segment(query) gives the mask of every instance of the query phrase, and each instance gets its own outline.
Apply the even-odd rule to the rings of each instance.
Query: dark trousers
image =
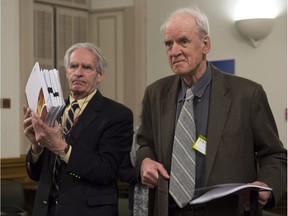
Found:
[[[55,199],[50,199],[48,210],[47,216],[58,216],[59,212],[58,213],[59,209],[59,206],[56,201]]]
[[[183,208],[180,208],[175,202],[171,196],[169,196],[169,202],[168,215],[171,216],[206,216],[207,214],[206,205],[200,206],[194,206],[188,205]]]
[[[185,207],[181,209],[180,208],[174,209],[169,210],[169,216],[206,216],[206,209],[203,205],[203,207],[195,207],[191,208]]]

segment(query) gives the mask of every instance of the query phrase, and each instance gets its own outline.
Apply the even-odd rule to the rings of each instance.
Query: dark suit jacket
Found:
[[[125,154],[129,153],[131,147],[133,136],[133,118],[131,110],[120,104],[102,96],[98,90],[79,118],[66,141],[72,146],[72,150],[68,164],[63,163],[60,175],[60,189],[58,201],[60,205],[59,210],[59,215],[64,216],[77,216],[81,215],[85,216],[96,215],[118,215],[118,190],[117,186],[118,170],[123,158]],[[45,149],[38,160],[34,165],[31,160],[31,149],[27,155],[27,170],[30,177],[34,180],[39,181],[38,188],[35,200],[33,216],[46,216],[49,204],[49,195],[52,185],[52,175],[55,158],[55,154]]]
[[[130,211],[133,211],[134,195],[134,187],[137,182],[137,175],[135,169],[132,164],[131,161],[130,153],[126,155],[125,156],[119,169],[119,178],[120,180],[129,184],[128,195],[128,206]]]
[[[277,202],[281,197],[286,185],[286,180],[287,152],[279,139],[276,125],[269,106],[266,95],[262,87],[258,84],[246,79],[222,73],[217,69],[212,66],[212,76],[208,122],[207,146],[205,162],[205,168],[202,175],[205,175],[205,185],[208,186],[225,183],[242,182],[246,183],[258,180],[264,182],[273,188],[274,199],[269,203],[273,205],[273,201]],[[143,101],[143,108],[141,126],[138,133],[137,140],[140,147],[137,153],[136,169],[138,173],[143,159],[147,157],[160,162],[170,172],[175,123],[176,107],[177,99],[180,86],[180,76],[173,75],[159,80],[147,87]],[[218,201],[214,208],[208,208],[208,215],[234,216],[242,214],[242,209],[238,204],[239,200],[237,196],[235,199],[231,198],[223,202]],[[224,211],[224,208],[234,210],[233,212]],[[260,168],[257,171],[257,162]]]

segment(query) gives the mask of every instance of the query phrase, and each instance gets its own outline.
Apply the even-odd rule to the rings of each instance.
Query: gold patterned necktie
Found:
[[[65,129],[67,133],[69,133],[74,123],[75,117],[75,113],[79,106],[78,102],[76,100],[71,103],[71,107],[68,112],[65,125]],[[57,154],[55,161],[53,172],[54,182],[54,186],[57,192],[58,192],[59,189],[58,180],[59,171],[61,167],[61,163],[62,163],[58,155]]]
[[[75,117],[75,113],[78,108],[79,108],[79,104],[78,104],[77,100],[75,100],[71,103],[71,107],[68,112],[65,125],[66,132],[68,133],[71,129],[74,123]]]
[[[173,147],[171,167],[170,180],[169,192],[179,207],[182,208],[187,205],[194,195],[195,185],[195,151],[192,147],[195,141],[196,133],[193,108],[193,103],[194,95],[190,87],[186,92],[186,98],[178,119],[177,124],[175,129],[175,133]]]

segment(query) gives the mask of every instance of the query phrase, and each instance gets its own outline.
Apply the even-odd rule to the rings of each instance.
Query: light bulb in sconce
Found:
[[[261,42],[270,32],[272,29],[274,21],[274,19],[270,18],[254,18],[252,19],[245,19],[236,21],[236,27],[239,33],[244,37],[250,40],[253,46],[256,48]]]

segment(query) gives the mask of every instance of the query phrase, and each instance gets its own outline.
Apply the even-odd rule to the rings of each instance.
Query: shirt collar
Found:
[[[191,88],[193,93],[197,98],[201,98],[205,91],[205,90],[210,83],[211,81],[211,68],[210,64],[207,64],[207,66],[206,70],[202,76],[200,78]],[[179,102],[185,100],[186,90],[189,88],[184,81],[182,77],[181,80],[181,87],[179,95]]]
[[[96,89],[87,96],[81,99],[78,99],[77,101],[79,105],[79,107],[83,107],[83,105],[88,103],[94,95],[96,93],[97,89]],[[75,99],[70,95],[69,98],[69,103],[71,104]]]

